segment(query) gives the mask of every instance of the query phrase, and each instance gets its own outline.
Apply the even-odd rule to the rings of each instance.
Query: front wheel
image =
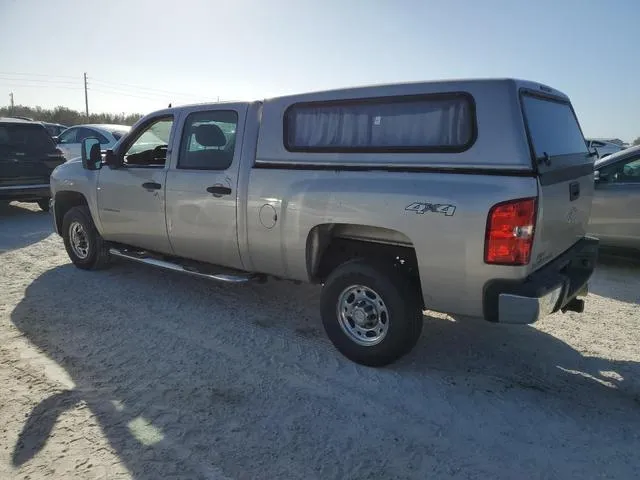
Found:
[[[62,234],[66,250],[71,260],[76,267],[87,270],[94,270],[104,268],[109,264],[110,258],[108,248],[105,242],[98,232],[93,222],[89,208],[85,206],[77,206],[72,208],[65,214],[63,219]]]
[[[419,338],[422,330],[422,310],[418,292],[406,276],[392,267],[377,266],[362,260],[354,260],[345,263],[334,270],[325,283],[321,296],[321,316],[326,333],[337,349],[348,358],[357,363],[369,366],[382,366],[392,363],[412,350]]]

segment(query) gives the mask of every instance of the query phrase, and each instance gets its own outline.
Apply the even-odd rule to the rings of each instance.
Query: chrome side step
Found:
[[[204,273],[192,268],[186,268],[179,264],[155,258],[136,252],[124,252],[115,248],[110,248],[109,253],[113,256],[146,264],[164,269],[178,272],[201,278],[228,283],[243,283],[255,280],[264,280],[263,276],[256,274],[249,273],[243,274],[217,273]]]

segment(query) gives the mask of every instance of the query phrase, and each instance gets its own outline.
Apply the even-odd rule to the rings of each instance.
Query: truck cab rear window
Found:
[[[473,101],[469,94],[446,94],[378,99],[363,99],[333,102],[317,102],[293,105],[285,113],[284,138],[286,148],[290,151],[345,152],[433,152],[444,151],[457,152],[465,150],[473,143],[475,128]]]
[[[530,140],[536,159],[546,155],[554,156],[583,153],[587,152],[586,143],[575,115],[569,103],[547,99],[540,97],[526,94],[522,96],[522,101],[525,119],[528,126]]]

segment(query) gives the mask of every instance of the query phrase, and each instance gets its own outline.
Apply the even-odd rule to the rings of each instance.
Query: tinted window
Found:
[[[80,128],[77,138],[78,142],[82,142],[84,139],[92,137],[97,138],[101,144],[108,144],[109,140],[103,135],[97,131],[92,129],[86,128]]]
[[[43,125],[47,131],[51,136],[55,136],[58,135],[58,127],[54,125],[47,124],[43,124]]]
[[[236,132],[238,117],[236,111],[204,111],[190,114],[186,119],[182,137],[180,156],[178,160],[178,168],[200,170],[225,170],[232,164],[235,147]]]
[[[469,147],[473,140],[475,120],[470,97],[462,94],[354,100],[343,102],[301,104],[290,107],[285,115],[285,143],[288,150],[326,151],[460,151]]]
[[[72,128],[65,130],[59,137],[59,143],[64,144],[77,143],[76,141],[78,130],[77,128]]]
[[[533,149],[537,158],[542,157],[546,154],[552,156],[581,153],[587,153],[587,146],[576,118],[569,104],[545,99],[528,95],[523,95],[523,108]]]
[[[640,183],[640,155],[626,160],[616,162],[600,169],[600,179],[605,182],[612,183]]]
[[[40,125],[0,124],[0,149],[7,150],[25,152],[50,152],[55,150],[55,144],[44,127]]]

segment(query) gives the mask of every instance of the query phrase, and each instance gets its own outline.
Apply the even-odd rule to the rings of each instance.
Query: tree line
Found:
[[[133,125],[136,121],[142,117],[142,114],[129,114],[123,113],[119,114],[99,113],[95,113],[88,116],[81,112],[61,106],[56,107],[53,109],[45,109],[41,107],[32,107],[17,105],[13,107],[4,107],[0,108],[0,117],[16,117],[14,116],[26,117],[34,120],[60,124],[68,126],[91,123],[102,124],[110,124]]]
[[[0,117],[18,116],[30,118],[34,120],[60,124],[68,126],[91,123],[132,125],[143,116],[141,114],[136,113],[132,114],[111,114],[105,113],[91,114],[87,117],[84,113],[61,106],[51,109],[44,109],[38,106],[32,107],[19,105],[12,107],[0,107]],[[634,145],[640,145],[640,136],[631,143]]]

